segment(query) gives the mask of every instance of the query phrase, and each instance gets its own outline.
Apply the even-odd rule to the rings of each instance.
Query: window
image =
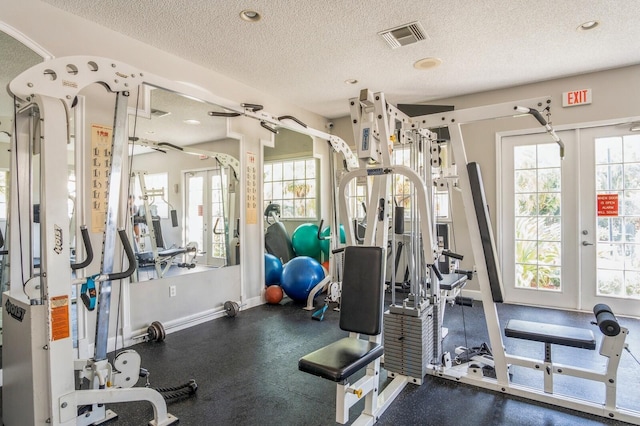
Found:
[[[281,217],[287,219],[317,219],[317,196],[316,173],[316,160],[312,158],[295,160],[264,163],[264,191],[265,209],[269,203],[279,204],[281,208]]]
[[[557,147],[553,144],[534,144],[514,147],[514,190],[516,287],[560,291],[561,261],[561,167],[560,158],[557,154]]]
[[[156,215],[164,219],[169,219],[169,206],[167,202],[168,184],[168,173],[164,173],[144,174],[144,184],[146,188],[148,196],[148,202],[152,215]],[[139,178],[136,176],[134,187],[134,192],[135,202],[138,207],[143,210],[144,208],[144,201]]]

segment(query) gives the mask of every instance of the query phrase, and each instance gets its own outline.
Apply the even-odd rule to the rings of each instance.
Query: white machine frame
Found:
[[[139,358],[125,350],[115,358],[116,370],[106,359],[110,307],[111,277],[116,246],[116,227],[124,224],[124,210],[119,196],[127,141],[127,93],[144,84],[167,89],[222,106],[232,114],[257,119],[266,129],[285,128],[328,140],[334,150],[343,154],[349,167],[357,167],[357,161],[344,141],[337,137],[309,127],[290,116],[275,116],[252,104],[240,104],[216,96],[205,90],[150,74],[118,61],[94,56],[73,56],[54,59],[38,64],[19,75],[10,83],[9,88],[17,103],[16,130],[13,136],[14,145],[11,186],[12,194],[22,194],[23,200],[12,196],[10,211],[11,216],[10,253],[13,262],[10,287],[3,295],[5,323],[3,419],[8,424],[88,425],[104,421],[115,415],[103,405],[107,403],[147,400],[153,405],[154,419],[148,424],[162,426],[174,423],[177,419],[168,413],[162,395],[149,388],[128,388],[138,381],[121,379],[139,372]],[[96,357],[89,359],[75,359],[70,332],[54,335],[51,327],[60,326],[71,329],[71,277],[67,208],[67,169],[58,165],[67,163],[66,155],[69,138],[69,116],[81,90],[94,83],[101,84],[117,94],[113,138],[112,164],[119,163],[109,177],[108,207],[100,285],[96,339]],[[31,219],[30,135],[37,129],[38,133],[33,135],[41,155],[40,201],[43,213],[41,217],[41,254],[40,275],[35,275],[31,249],[31,220],[15,220],[27,210]],[[75,390],[75,377],[90,379],[94,389]],[[218,156],[217,160],[237,171],[240,167],[236,159]],[[81,405],[92,405],[92,412],[78,416],[77,409]],[[30,111],[34,106],[39,110],[39,121]],[[81,282],[83,273],[79,269],[77,282]],[[53,317],[62,313],[62,319]]]
[[[620,420],[635,424],[640,424],[640,412],[617,407],[616,402],[617,368],[625,343],[628,330],[622,327],[619,335],[614,337],[603,336],[600,346],[600,354],[608,360],[603,372],[511,355],[505,352],[496,307],[492,295],[481,236],[476,216],[469,175],[466,167],[467,158],[462,133],[462,125],[473,122],[531,114],[540,122],[558,145],[560,158],[564,156],[564,146],[549,124],[544,122],[539,113],[551,104],[550,96],[532,99],[409,118],[404,128],[409,129],[449,127],[451,141],[451,145],[457,166],[459,185],[462,191],[462,197],[481,295],[496,375],[496,379],[485,377],[478,373],[478,369],[470,367],[471,362],[454,367],[435,363],[429,370],[429,374],[478,386],[502,393],[513,395],[609,418]],[[553,377],[556,373],[601,382],[606,385],[606,397],[604,403],[598,403],[553,393]],[[544,389],[540,390],[511,382],[509,378],[509,365],[518,365],[546,372]],[[502,286],[498,268],[499,285]]]

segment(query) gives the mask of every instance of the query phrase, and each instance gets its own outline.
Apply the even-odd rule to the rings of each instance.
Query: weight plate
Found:
[[[159,321],[155,321],[151,324],[155,329],[156,333],[156,337],[155,341],[158,342],[164,341],[166,337],[166,332],[164,326]]]
[[[236,302],[230,301],[228,301],[224,303],[224,308],[228,317],[235,317],[237,314],[239,310],[239,306]]]

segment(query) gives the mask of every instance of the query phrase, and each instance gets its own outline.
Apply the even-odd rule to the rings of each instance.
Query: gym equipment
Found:
[[[141,339],[145,339],[145,341],[157,342],[161,342],[165,340],[166,336],[166,331],[162,323],[158,321],[153,321],[147,328],[146,333],[136,336],[131,337],[134,340]]]
[[[274,284],[278,284],[281,282],[281,278],[283,267],[282,263],[279,258],[271,254],[265,253],[264,257],[265,267],[265,284],[267,287]]]
[[[281,282],[281,286],[284,292],[292,299],[298,301],[305,301],[309,297],[312,290],[325,276],[324,270],[321,265],[316,259],[306,256],[299,256],[286,263],[283,267]]]
[[[291,238],[293,250],[297,256],[306,256],[314,258],[319,258],[321,250],[320,241],[318,238],[319,228],[317,225],[310,223],[306,223],[298,226],[294,231]]]
[[[16,100],[15,132],[12,138],[11,193],[17,195],[10,200],[11,217],[22,219],[11,221],[11,277],[9,289],[3,295],[3,305],[12,308],[3,310],[4,345],[3,350],[3,421],[8,424],[88,425],[103,422],[116,416],[105,404],[145,400],[153,405],[153,425],[166,426],[178,420],[168,412],[161,394],[149,388],[134,387],[140,372],[140,357],[133,350],[117,353],[112,365],[107,358],[107,351],[112,281],[126,279],[135,270],[135,258],[124,230],[118,228],[125,148],[129,85],[135,85],[141,75],[139,71],[124,64],[95,57],[80,56],[54,59],[46,64],[36,65],[15,78],[8,87]],[[109,166],[100,195],[104,194],[104,228],[100,274],[91,278],[96,286],[80,294],[83,301],[95,306],[97,317],[94,357],[87,359],[75,359],[71,331],[71,307],[72,271],[68,236],[69,222],[67,203],[67,154],[69,110],[75,106],[77,92],[97,81],[117,94],[111,144],[104,154]],[[33,250],[34,232],[32,210],[35,198],[40,203],[40,250]],[[114,272],[119,236],[129,263],[126,271]],[[78,280],[89,280],[82,277],[85,261],[73,266]],[[77,389],[76,382],[89,384],[90,389]],[[85,130],[80,128],[75,135],[77,141]],[[40,167],[39,176],[34,172],[34,167]],[[60,84],[58,77],[64,78],[65,84]]]
[[[283,264],[295,257],[295,255],[291,241],[287,231],[283,224],[279,221],[280,213],[280,205],[272,203],[270,203],[265,210],[264,214],[268,227],[265,236],[265,249],[268,253],[273,255],[280,259]]]
[[[154,265],[158,278],[163,277],[172,265],[191,269],[195,267],[194,261],[197,254],[197,243],[191,242],[184,247],[164,248],[165,244],[159,216],[153,215],[151,207],[156,197],[164,200],[164,189],[148,189],[145,182],[146,172],[136,171],[131,175],[138,178],[143,200],[143,208],[139,210],[137,215],[132,216],[133,224],[142,228],[136,238],[137,242],[136,247],[136,256],[139,266]],[[172,226],[178,226],[175,210],[172,209]],[[185,257],[183,262],[174,262],[174,259],[179,256]],[[146,250],[145,241],[148,237],[151,250]]]
[[[535,117],[560,147],[560,155],[564,154],[564,146],[551,127],[540,115],[540,111],[550,111],[551,100],[547,97],[413,117],[408,117],[386,103],[381,92],[373,95],[364,92],[359,99],[352,100],[352,118],[359,107],[377,117],[377,138],[369,138],[370,145],[388,141],[388,134],[382,130],[387,119],[419,139],[428,133],[427,129],[447,127],[451,140],[449,145],[457,165],[456,187],[460,190],[475,263],[475,274],[479,283],[482,303],[491,343],[473,349],[457,348],[456,364],[452,363],[450,354],[443,352],[441,342],[441,316],[439,312],[441,283],[445,277],[430,261],[434,254],[442,254],[421,224],[424,217],[432,227],[432,219],[420,213],[420,232],[413,231],[421,240],[422,255],[415,256],[417,270],[430,271],[429,275],[423,275],[422,282],[430,284],[426,290],[420,283],[414,292],[415,279],[412,274],[412,291],[400,306],[391,306],[385,321],[385,331],[391,315],[404,313],[404,328],[410,323],[422,324],[422,330],[434,330],[433,335],[415,347],[403,346],[396,352],[403,367],[421,373],[426,368],[428,374],[542,402],[631,423],[640,424],[640,412],[616,406],[617,370],[628,330],[618,324],[611,310],[603,305],[597,305],[594,309],[598,325],[603,333],[599,353],[608,359],[604,371],[557,364],[551,358],[552,345],[560,345],[591,349],[597,346],[590,330],[516,320],[510,321],[504,331],[511,338],[541,341],[545,344],[545,360],[538,360],[506,353],[495,304],[503,301],[500,268],[479,166],[476,162],[468,164],[462,134],[462,126],[468,123],[505,117],[519,116],[523,112]],[[560,374],[604,383],[606,390],[605,401],[587,401],[573,397],[554,394],[553,377]],[[368,176],[395,172],[396,166],[386,167],[385,156],[387,149],[367,145],[360,155],[368,162],[381,161],[382,167],[373,164],[367,171]],[[400,333],[389,327],[389,339],[385,337],[385,366],[392,377],[400,373],[389,362],[396,346],[411,343],[412,333]],[[517,373],[510,368],[526,367],[544,374],[544,389],[512,383],[510,375]],[[369,226],[387,210],[381,207],[386,194],[374,191],[369,202],[369,211],[373,206],[377,212],[368,215],[366,240],[369,236]],[[373,121],[356,115],[354,130],[357,142],[361,144],[374,128]],[[402,355],[421,353],[415,350],[428,344],[426,365],[413,365],[409,359],[403,360]],[[422,321],[410,320],[411,316],[420,318],[422,309],[433,309],[433,313]],[[348,210],[341,205],[341,218],[349,218]],[[352,242],[353,230],[346,231],[348,245]],[[380,239],[374,244],[382,247],[386,246],[386,239]],[[413,198],[419,209],[426,200]],[[349,220],[343,219],[345,226],[352,226]],[[346,183],[341,181],[341,194]]]
[[[382,390],[383,381],[380,376],[380,358],[384,352],[381,335],[383,318],[384,284],[383,272],[384,250],[378,247],[348,246],[345,251],[343,286],[339,324],[341,329],[349,332],[349,336],[304,356],[298,362],[299,370],[337,382],[336,397],[336,422],[343,424],[349,422],[349,409],[364,396],[365,400],[365,408],[354,424],[373,424],[386,409],[407,384],[407,378],[399,377],[393,380]],[[366,374],[352,385],[349,381],[349,377],[366,367]],[[368,335],[368,340],[360,339],[360,335]]]
[[[227,316],[231,318],[236,317],[240,310],[240,304],[234,301],[227,301],[223,304],[223,308]]]
[[[268,304],[278,304],[282,301],[284,294],[281,286],[277,285],[269,285],[265,291],[265,299]]]
[[[329,255],[330,247],[330,242],[328,238],[321,238],[320,241],[321,250],[324,255],[325,259],[328,259]],[[346,239],[344,227],[341,223],[340,228],[340,244],[346,244]],[[326,227],[320,233],[321,237],[329,237],[331,234],[331,227]]]

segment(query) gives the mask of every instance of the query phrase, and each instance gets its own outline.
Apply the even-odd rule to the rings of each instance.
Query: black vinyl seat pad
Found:
[[[593,332],[587,329],[551,324],[511,319],[508,322],[505,328],[505,336],[522,339],[585,349],[595,350],[596,346],[596,341]]]
[[[468,279],[467,274],[451,273],[449,274],[440,274],[444,277],[439,283],[440,290],[444,290],[449,291],[453,290],[459,287],[463,287],[466,283]],[[431,284],[427,284],[429,288]]]
[[[298,364],[299,370],[337,382],[345,380],[371,362],[383,355],[384,350],[382,345],[362,339],[351,337],[346,337],[331,344],[306,355],[300,359]]]

